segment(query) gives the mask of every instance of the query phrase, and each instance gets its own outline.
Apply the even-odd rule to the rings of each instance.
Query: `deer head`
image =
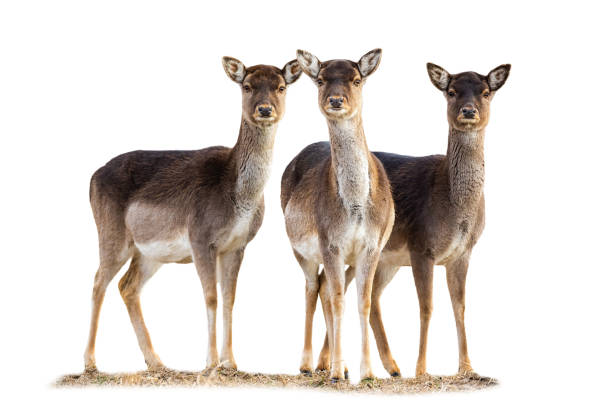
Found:
[[[501,65],[491,71],[488,75],[484,76],[474,72],[465,72],[452,75],[443,68],[431,63],[427,63],[427,70],[430,78],[435,87],[443,91],[447,100],[447,116],[449,124],[453,129],[466,132],[478,131],[484,129],[488,123],[490,102],[496,91],[502,87],[507,80],[510,70],[511,64]]]
[[[324,116],[333,120],[350,118],[360,112],[362,103],[362,87],[367,77],[375,71],[380,63],[382,49],[375,49],[366,54],[357,62],[346,60],[332,60],[321,63],[316,57],[308,52],[300,50],[297,51],[297,60],[303,70],[315,83],[318,87],[319,93],[319,106]]]
[[[249,123],[257,127],[268,126],[279,122],[284,113],[285,105],[285,95],[286,87],[297,80],[302,72],[297,61],[293,60],[289,62],[281,69],[274,66],[264,65],[258,65],[247,67],[237,59],[229,57],[223,57],[223,66],[226,73],[233,81],[241,85],[242,93],[242,104],[243,118]]]

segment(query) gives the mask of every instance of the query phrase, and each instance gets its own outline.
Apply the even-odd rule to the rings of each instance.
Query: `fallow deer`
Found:
[[[318,86],[318,100],[320,109],[327,120],[330,141],[311,144],[299,153],[287,167],[282,177],[281,201],[286,223],[286,228],[295,256],[306,277],[306,310],[304,346],[300,370],[308,375],[312,370],[312,326],[318,291],[318,268],[323,263],[325,274],[331,284],[329,288],[332,314],[326,319],[327,329],[332,335],[332,351],[331,378],[334,383],[347,374],[341,354],[341,326],[344,307],[345,265],[351,265],[356,269],[359,311],[362,335],[361,378],[373,377],[369,355],[368,326],[372,281],[380,253],[391,232],[394,216],[393,202],[388,181],[381,163],[369,152],[362,125],[362,88],[365,80],[378,68],[382,50],[376,49],[363,56],[357,63],[347,60],[332,60],[321,63],[313,54],[298,50],[297,59],[302,69]]]
[[[420,341],[416,372],[417,377],[426,373],[426,351],[428,328],[432,311],[433,265],[445,265],[447,274],[447,281],[455,317],[459,352],[459,374],[473,373],[468,353],[464,321],[465,299],[465,281],[472,249],[483,231],[485,211],[483,190],[484,182],[484,144],[485,128],[489,120],[489,105],[496,91],[503,86],[509,74],[510,65],[502,65],[494,69],[486,76],[471,72],[452,75],[442,68],[430,63],[427,68],[432,83],[445,94],[447,101],[447,117],[449,125],[447,155],[414,157],[378,152],[374,153],[383,164],[391,183],[396,212],[395,222],[391,236],[382,253],[374,278],[370,321],[384,367],[393,376],[400,376],[400,371],[391,354],[381,318],[380,295],[401,266],[412,266],[420,308]],[[325,314],[330,314],[331,300],[326,290],[326,276],[321,275],[320,294]],[[329,368],[329,346],[326,338],[319,360],[318,369]],[[347,285],[355,274],[354,268],[347,269]]]
[[[94,173],[90,186],[90,200],[99,235],[100,265],[95,277],[89,339],[84,357],[86,370],[96,370],[94,348],[101,305],[108,284],[128,259],[132,258],[129,268],[118,284],[147,366],[153,370],[164,367],[154,350],[141,311],[139,292],[162,264],[194,262],[203,288],[208,318],[208,348],[207,367],[219,365],[216,341],[217,282],[220,282],[223,301],[224,340],[221,355],[221,365],[236,368],[232,347],[232,314],[238,273],[246,246],[253,238],[260,227],[264,212],[263,189],[268,177],[277,126],[285,111],[285,87],[297,80],[302,72],[296,60],[287,63],[282,70],[268,65],[246,66],[235,58],[223,57],[223,66],[228,76],[242,87],[242,116],[238,140],[233,148],[218,146],[192,151],[134,151],[116,157]]]

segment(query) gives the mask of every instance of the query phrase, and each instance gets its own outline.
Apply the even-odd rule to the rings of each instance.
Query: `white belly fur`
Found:
[[[185,231],[180,232],[174,239],[154,240],[146,242],[134,242],[135,245],[144,257],[156,260],[163,263],[178,262],[182,261],[192,256],[192,250],[186,229]]]

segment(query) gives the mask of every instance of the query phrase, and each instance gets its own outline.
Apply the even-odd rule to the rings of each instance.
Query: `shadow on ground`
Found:
[[[171,370],[111,374],[94,371],[71,375],[66,375],[58,379],[55,383],[55,387],[122,386],[177,386],[190,387],[209,386],[232,387],[238,386],[257,387],[286,387],[319,390],[358,393],[374,393],[405,394],[443,392],[472,391],[489,388],[498,384],[497,380],[472,374],[468,375],[442,376],[429,375],[417,378],[396,378],[364,380],[357,384],[353,384],[348,381],[342,381],[332,384],[327,373],[315,373],[311,376],[274,374],[249,373],[228,369],[217,368],[198,372],[177,371]]]

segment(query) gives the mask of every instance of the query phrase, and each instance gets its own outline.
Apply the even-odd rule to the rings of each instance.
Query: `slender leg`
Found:
[[[433,273],[433,268],[434,264],[432,259],[424,256],[411,254],[411,261],[413,272],[420,308],[420,330],[419,353],[416,368],[416,376],[421,376],[426,374],[426,356],[428,329],[432,311]]]
[[[221,363],[223,367],[236,369],[236,365],[232,349],[232,314],[235,296],[238,275],[244,253],[244,247],[238,250],[220,255],[219,259],[219,263],[221,270],[221,289],[223,301],[224,340],[221,355]]]
[[[311,375],[313,367],[312,346],[312,333],[313,319],[316,308],[317,296],[319,289],[318,275],[319,264],[311,261],[304,258],[296,252],[293,252],[304,273],[305,279],[305,319],[304,344],[300,366],[300,372],[307,375]]]
[[[343,261],[337,253],[337,248],[329,249],[325,247],[322,251],[324,264],[324,269],[328,286],[328,292],[331,303],[331,323],[332,327],[331,346],[331,370],[330,375],[333,383],[337,381],[344,376],[344,363],[342,359],[341,340],[341,331],[344,306],[344,299],[345,277]]]
[[[459,367],[458,371],[461,375],[473,372],[468,354],[466,335],[464,321],[465,299],[465,288],[466,278],[469,262],[469,254],[453,263],[446,266],[448,287],[451,298],[453,310],[455,318],[458,339],[459,357]]]
[[[360,371],[361,380],[374,377],[371,366],[370,350],[369,343],[369,323],[371,307],[371,298],[373,281],[380,254],[381,247],[374,249],[365,249],[359,259],[356,269],[356,275],[357,297],[362,339],[362,355]]]
[[[161,265],[154,261],[144,258],[137,252],[133,258],[129,268],[125,275],[121,279],[119,283],[119,287],[121,295],[127,307],[130,318],[138,340],[139,345],[144,356],[146,364],[150,370],[155,370],[162,369],[164,365],[154,351],[149,333],[146,327],[142,313],[140,302],[140,293],[147,280],[151,278]]]
[[[127,257],[123,257],[123,259],[110,261],[110,262],[102,260],[99,268],[95,276],[92,297],[91,321],[90,325],[89,338],[84,356],[85,366],[85,370],[90,371],[97,371],[95,359],[95,344],[99,319],[101,308],[108,285],[127,260]]]
[[[379,263],[375,274],[372,292],[372,302],[370,316],[370,322],[376,341],[380,357],[385,368],[392,377],[397,377],[401,376],[400,371],[395,361],[392,356],[382,320],[380,305],[380,297],[384,289],[394,276],[399,269],[399,266],[382,265]]]
[[[203,245],[201,249],[197,250],[195,249],[201,246],[192,244],[192,248],[194,248],[193,259],[200,279],[204,294],[207,312],[208,328],[208,345],[207,368],[213,368],[219,366],[219,360],[216,343],[216,319],[217,303],[216,270],[217,254],[216,247]]]
[[[326,322],[327,329],[323,345],[319,355],[319,358],[317,368],[318,371],[326,371],[330,369],[330,344],[329,340],[332,326],[331,323],[331,300],[329,296],[327,284],[324,271],[319,275],[319,295],[321,299],[324,314]],[[345,272],[345,293],[349,286],[355,275],[355,271],[354,267],[348,267]],[[348,379],[348,371],[345,367],[345,379]]]

